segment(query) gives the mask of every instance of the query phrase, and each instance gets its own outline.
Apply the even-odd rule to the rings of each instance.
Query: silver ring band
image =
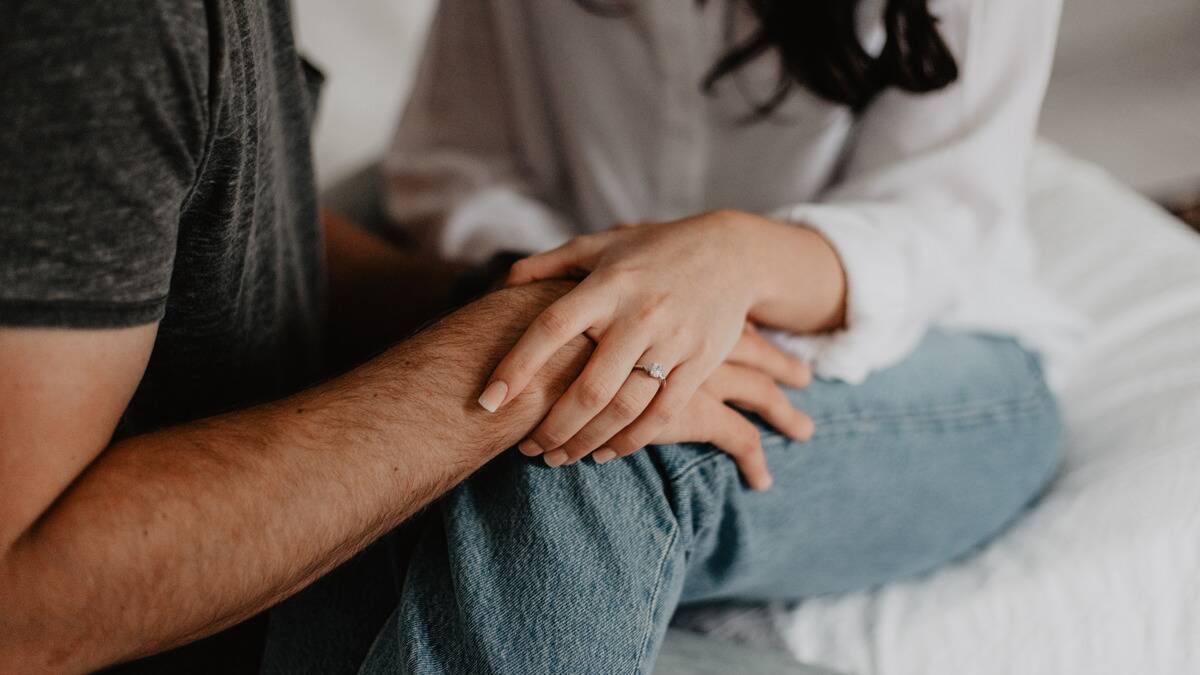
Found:
[[[634,371],[640,371],[644,372],[650,377],[662,384],[667,381],[668,374],[664,365],[656,362],[646,364],[639,364],[634,367]]]

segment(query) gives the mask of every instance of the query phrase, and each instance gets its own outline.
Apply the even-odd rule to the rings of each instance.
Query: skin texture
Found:
[[[778,384],[800,389],[811,383],[811,371],[808,365],[783,353],[771,345],[747,324],[730,357],[708,378],[689,401],[682,416],[671,423],[652,441],[656,444],[694,441],[694,425],[697,419],[718,419],[722,425],[737,430],[725,440],[706,439],[734,458],[748,484],[757,490],[768,490],[773,482],[768,469],[758,430],[743,416],[725,404],[729,404],[758,415],[773,427],[797,441],[809,441],[814,431],[814,424],[806,414],[794,408]],[[639,370],[628,375],[619,392],[600,412],[558,448],[543,455],[542,447],[531,437],[518,446],[522,453],[532,457],[542,455],[546,463],[553,467],[573,464],[594,451],[593,460],[601,464],[632,454],[641,448],[630,446],[618,449],[604,443],[639,416],[658,392],[660,385]],[[539,425],[539,429],[553,428],[565,414],[557,403],[555,410]],[[545,431],[534,435],[545,437]]]
[[[504,391],[494,408],[502,408],[520,394],[550,356],[566,342],[584,333],[599,343],[583,372],[521,448],[528,455],[544,454],[552,466],[599,448],[600,459],[628,455],[662,436],[698,391],[729,401],[728,392],[716,390],[731,377],[718,371],[728,362],[747,365],[746,354],[765,350],[760,339],[745,331],[746,321],[799,333],[815,333],[835,329],[844,323],[846,288],[844,272],[833,248],[813,230],[777,223],[745,213],[725,211],[669,223],[638,225],[576,238],[559,248],[515,264],[508,282],[512,287],[547,279],[584,276],[580,284],[540,315],[489,379],[489,391]],[[660,391],[653,391],[627,376],[635,364],[662,363],[670,374]],[[770,487],[770,477],[757,454],[734,454],[747,483],[759,490]],[[782,382],[802,386],[809,374],[794,366],[778,364],[765,369]],[[779,422],[781,430],[801,439],[812,432],[794,415]]]
[[[488,374],[539,314],[573,288],[572,282],[540,282],[491,294],[328,383],[280,401],[113,443],[111,436],[142,375],[154,344],[156,325],[112,331],[0,329],[0,499],[0,672],[59,673],[85,672],[174,647],[239,623],[304,587],[407,518],[531,431],[580,371],[593,345],[585,336],[569,340],[506,406],[504,416],[490,415],[475,404]],[[744,454],[756,449],[759,437],[747,421],[720,401],[728,400],[781,417],[781,394],[769,375],[745,368],[728,373],[720,395],[698,396],[662,435],[663,440],[711,442]],[[377,307],[405,296],[396,279],[423,279],[423,266],[373,239],[350,232],[330,232],[328,253],[335,298],[353,288],[364,294],[360,307]],[[416,314],[376,325],[368,312],[345,312],[337,323],[357,350],[369,350],[427,319]],[[432,295],[429,312],[445,306],[428,284],[416,287]],[[779,366],[783,355],[767,351],[757,360]]]
[[[153,327],[119,331],[0,330],[1,405],[8,411],[0,428],[0,493],[3,497],[0,547],[0,672],[81,672],[185,643],[248,618],[308,584],[393,527],[527,433],[562,389],[590,346],[584,338],[567,347],[506,419],[489,416],[472,404],[481,380],[537,312],[565,290],[562,286],[546,285],[491,295],[334,381],[279,402],[104,446],[133,389],[153,338]]]

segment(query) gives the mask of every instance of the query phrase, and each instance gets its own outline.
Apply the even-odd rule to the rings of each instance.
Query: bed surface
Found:
[[[1067,374],[1061,397],[1068,428],[1067,459],[1062,476],[1026,519],[976,556],[925,578],[843,598],[807,602],[794,611],[775,608],[770,615],[796,656],[806,662],[854,673],[885,675],[990,674],[1200,674],[1200,236],[1095,168],[1046,147],[1035,160],[1030,211],[1045,281],[1065,300],[1092,320],[1091,334]]]

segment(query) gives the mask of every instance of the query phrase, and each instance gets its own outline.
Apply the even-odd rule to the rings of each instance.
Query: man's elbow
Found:
[[[39,669],[33,666],[33,656],[30,645],[37,643],[29,631],[32,624],[27,601],[19,597],[11,570],[8,553],[6,550],[0,557],[0,608],[4,608],[0,613],[0,673],[44,672],[45,668]]]
[[[33,673],[50,672],[49,664],[36,662],[45,658],[37,659],[33,647],[37,643],[36,637],[30,633],[30,622],[19,603],[13,602],[11,590],[8,585],[0,586],[0,604],[4,609],[0,618],[0,673]]]
[[[9,673],[32,673],[53,672],[44,664],[36,664],[29,649],[15,641],[8,626],[3,625],[4,634],[0,636],[0,672]]]
[[[15,617],[17,626],[10,625],[13,618],[10,608],[6,606],[5,616],[0,622],[0,673],[18,673],[34,675],[45,673],[58,675],[74,673],[85,673],[93,671],[95,667],[84,665],[81,659],[77,658],[73,649],[59,637],[50,635],[49,631],[34,629],[19,616]]]
[[[21,581],[13,563],[11,553],[5,553],[0,559],[0,657],[0,673],[38,674],[43,673],[83,673],[95,669],[82,663],[77,652],[78,641],[70,639],[66,636],[53,634],[54,624],[44,611],[40,611],[31,594],[33,585]]]

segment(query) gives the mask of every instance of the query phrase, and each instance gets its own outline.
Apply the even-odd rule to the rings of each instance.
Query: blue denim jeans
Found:
[[[776,485],[768,494],[753,493],[742,484],[732,460],[709,445],[684,444],[656,447],[602,467],[588,461],[556,470],[512,452],[500,457],[433,506],[399,586],[362,586],[363,579],[395,565],[395,559],[354,575],[361,589],[343,613],[354,623],[355,606],[395,602],[381,630],[368,627],[362,673],[648,673],[673,614],[682,604],[727,601],[795,600],[852,591],[927,572],[972,551],[1004,529],[1045,489],[1060,462],[1060,418],[1035,357],[1009,339],[933,332],[907,360],[855,386],[821,380],[790,397],[817,422],[813,440],[799,445],[763,426],[762,437]],[[303,595],[274,617],[267,669],[330,672],[362,660],[345,649],[347,631],[325,624],[344,592],[317,589],[326,599],[306,602]]]

